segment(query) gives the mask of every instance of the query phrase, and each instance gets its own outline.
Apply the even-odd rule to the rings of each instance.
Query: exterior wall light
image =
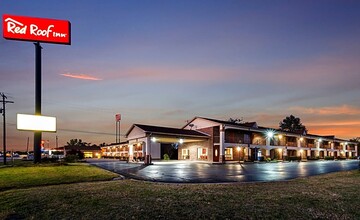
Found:
[[[182,144],[184,143],[184,140],[183,139],[179,139],[179,143]]]
[[[274,134],[274,132],[272,131],[268,131],[266,134],[267,137],[269,138],[273,138]]]
[[[157,139],[154,137],[152,137],[151,140],[152,142],[156,142]]]

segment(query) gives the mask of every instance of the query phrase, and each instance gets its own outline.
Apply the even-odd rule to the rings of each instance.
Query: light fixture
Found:
[[[345,145],[348,145],[347,141],[346,143],[345,141]]]
[[[179,138],[179,143],[182,144],[183,144],[184,140],[181,138],[180,140]]]
[[[151,140],[152,142],[156,142],[157,139],[154,137],[152,137]]]
[[[278,135],[278,138],[281,139],[282,139],[283,136],[282,135]]]
[[[266,134],[266,135],[268,138],[272,138],[274,136],[274,132],[272,131],[268,131]]]
[[[300,139],[301,143],[303,141],[303,137],[301,137]]]
[[[240,146],[238,146],[237,149],[238,153],[240,150]]]
[[[321,143],[322,141],[321,137],[320,139],[319,137],[318,142]]]

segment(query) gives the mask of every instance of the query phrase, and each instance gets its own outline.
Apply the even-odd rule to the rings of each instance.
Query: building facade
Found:
[[[195,117],[180,129],[164,127],[134,124],[129,130],[126,135],[127,141],[123,143],[109,145],[102,148],[104,157],[113,157],[134,160],[144,160],[146,164],[151,163],[151,159],[162,159],[161,149],[163,144],[176,144],[178,152],[178,160],[191,161],[201,161],[217,163],[224,163],[228,161],[247,161],[270,160],[306,160],[327,158],[328,159],[339,159],[354,158],[358,155],[356,143],[345,140],[339,139],[334,136],[324,136],[302,133],[297,133],[285,132],[275,129],[258,126],[256,122],[244,123],[237,123],[201,117]]]

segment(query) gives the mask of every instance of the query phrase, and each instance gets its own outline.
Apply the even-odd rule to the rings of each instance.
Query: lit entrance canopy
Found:
[[[40,131],[51,132],[56,132],[56,117],[43,116],[37,115],[17,114],[17,129],[20,130]]]
[[[129,130],[126,135],[129,141],[134,139],[137,140],[142,137],[150,136],[152,142],[165,143],[180,143],[199,142],[204,141],[209,139],[209,135],[195,130],[182,129],[166,127],[154,126],[150,125],[134,124]]]

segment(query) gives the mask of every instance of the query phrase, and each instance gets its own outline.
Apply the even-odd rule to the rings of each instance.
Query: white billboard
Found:
[[[17,129],[20,130],[42,131],[52,132],[56,132],[56,118],[54,117],[36,115],[18,114],[17,115]]]

